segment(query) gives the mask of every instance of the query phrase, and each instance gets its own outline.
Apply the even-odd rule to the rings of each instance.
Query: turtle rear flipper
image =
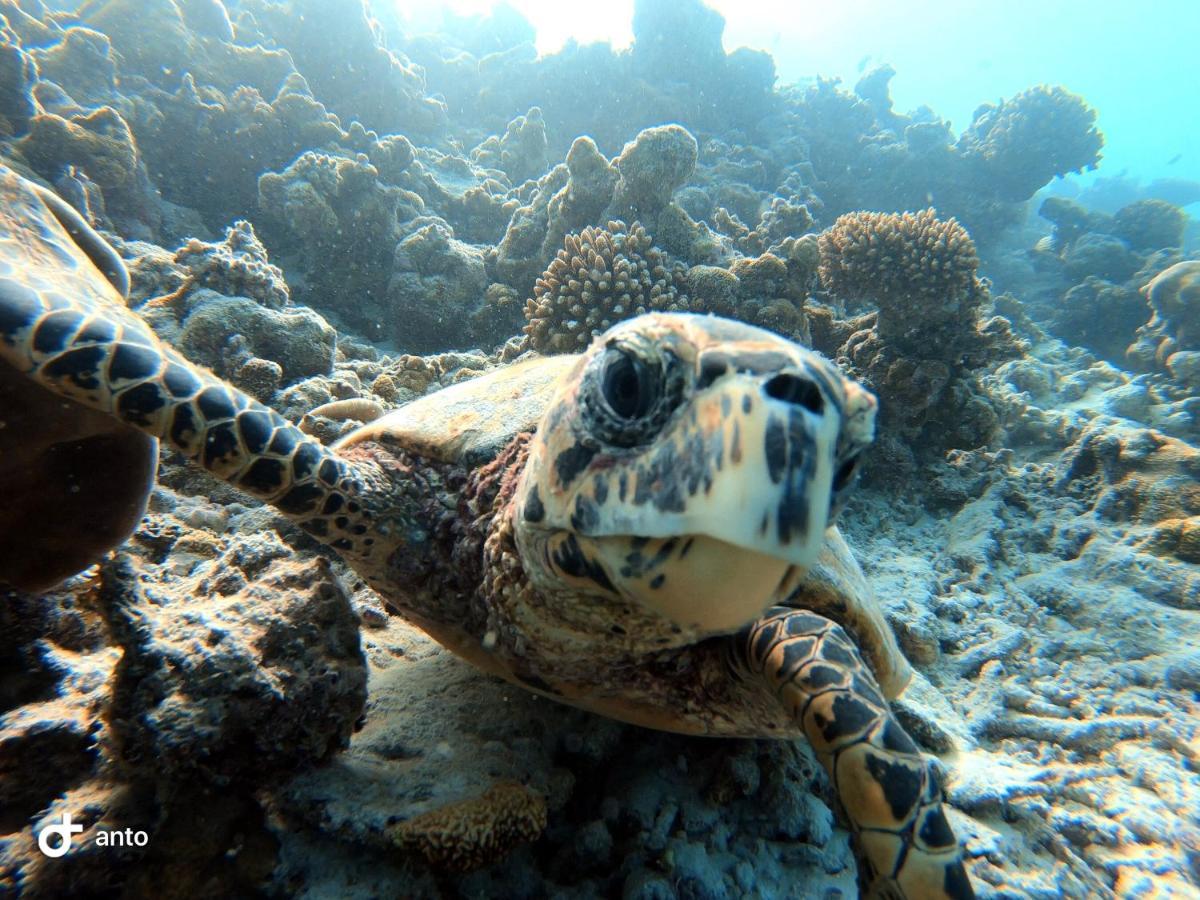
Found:
[[[21,378],[65,399],[166,442],[216,476],[277,508],[319,539],[351,555],[369,553],[373,539],[367,522],[378,502],[393,492],[377,467],[365,461],[354,463],[332,452],[277,414],[163,344],[143,320],[126,307],[112,282],[96,266],[111,261],[94,231],[65,228],[61,219],[70,215],[47,204],[45,191],[0,166],[0,366],[12,367],[18,378],[6,372],[6,381],[18,385]]]
[[[874,678],[849,636],[834,622],[808,611],[777,607],[733,638],[734,658],[741,672],[762,680],[801,726],[832,780],[874,880],[871,895],[924,900],[974,898],[974,893],[963,864],[961,847],[946,818],[941,788],[930,763],[892,714]]]

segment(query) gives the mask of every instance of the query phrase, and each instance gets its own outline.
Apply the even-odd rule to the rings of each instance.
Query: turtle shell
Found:
[[[404,405],[348,434],[334,445],[335,451],[369,441],[397,446],[424,458],[476,467],[493,459],[518,434],[535,430],[559,383],[580,363],[578,355],[563,355],[524,360],[443,389]]]

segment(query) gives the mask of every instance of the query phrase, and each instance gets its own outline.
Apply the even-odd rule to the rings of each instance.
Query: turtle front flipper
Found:
[[[284,419],[162,343],[145,322],[126,307],[118,291],[122,268],[97,234],[71,220],[69,214],[46,200],[46,192],[0,166],[0,365],[65,399],[118,420],[167,443],[216,476],[279,509],[313,535],[350,556],[370,556],[380,527],[370,521],[396,491],[379,465],[364,457],[352,460],[337,455]],[[403,520],[386,526],[394,544],[404,540]]]
[[[836,623],[808,611],[776,607],[732,639],[734,663],[741,675],[762,680],[801,726],[834,785],[875,881],[870,887],[880,896],[925,900],[929,898],[970,898],[975,896],[963,864],[961,848],[946,817],[940,785],[931,765],[892,714],[873,676],[850,637]]]

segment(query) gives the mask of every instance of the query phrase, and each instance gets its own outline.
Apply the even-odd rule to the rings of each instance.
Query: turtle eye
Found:
[[[661,388],[659,372],[638,355],[621,348],[614,348],[608,351],[601,379],[601,393],[606,404],[619,419],[636,420],[646,417],[655,407]]]

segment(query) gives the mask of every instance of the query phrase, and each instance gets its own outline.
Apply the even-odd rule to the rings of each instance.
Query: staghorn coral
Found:
[[[1111,233],[1124,240],[1136,251],[1151,251],[1166,248],[1177,248],[1182,246],[1187,216],[1178,206],[1160,199],[1144,199],[1124,206],[1114,214]]]
[[[391,833],[398,847],[415,853],[432,866],[453,871],[469,871],[501,858],[516,845],[536,839],[546,827],[547,811],[545,800],[540,794],[514,782],[502,782],[491,787],[480,796],[421,814],[394,826]]]
[[[639,223],[629,226],[614,220],[605,229],[590,227],[564,238],[564,245],[536,283],[532,298],[526,301],[525,314],[528,322],[524,329],[532,348],[543,353],[577,352],[587,346],[594,336],[614,323],[650,311],[685,311],[692,308],[687,298],[675,287],[682,274],[653,243]]]
[[[959,151],[979,163],[986,178],[995,182],[1005,198],[1014,201],[1026,200],[1054,177],[1098,166],[1104,138],[1095,125],[1096,113],[1083,99],[1060,86],[1038,85],[996,105],[985,104],[976,111],[971,124],[958,141]]]

